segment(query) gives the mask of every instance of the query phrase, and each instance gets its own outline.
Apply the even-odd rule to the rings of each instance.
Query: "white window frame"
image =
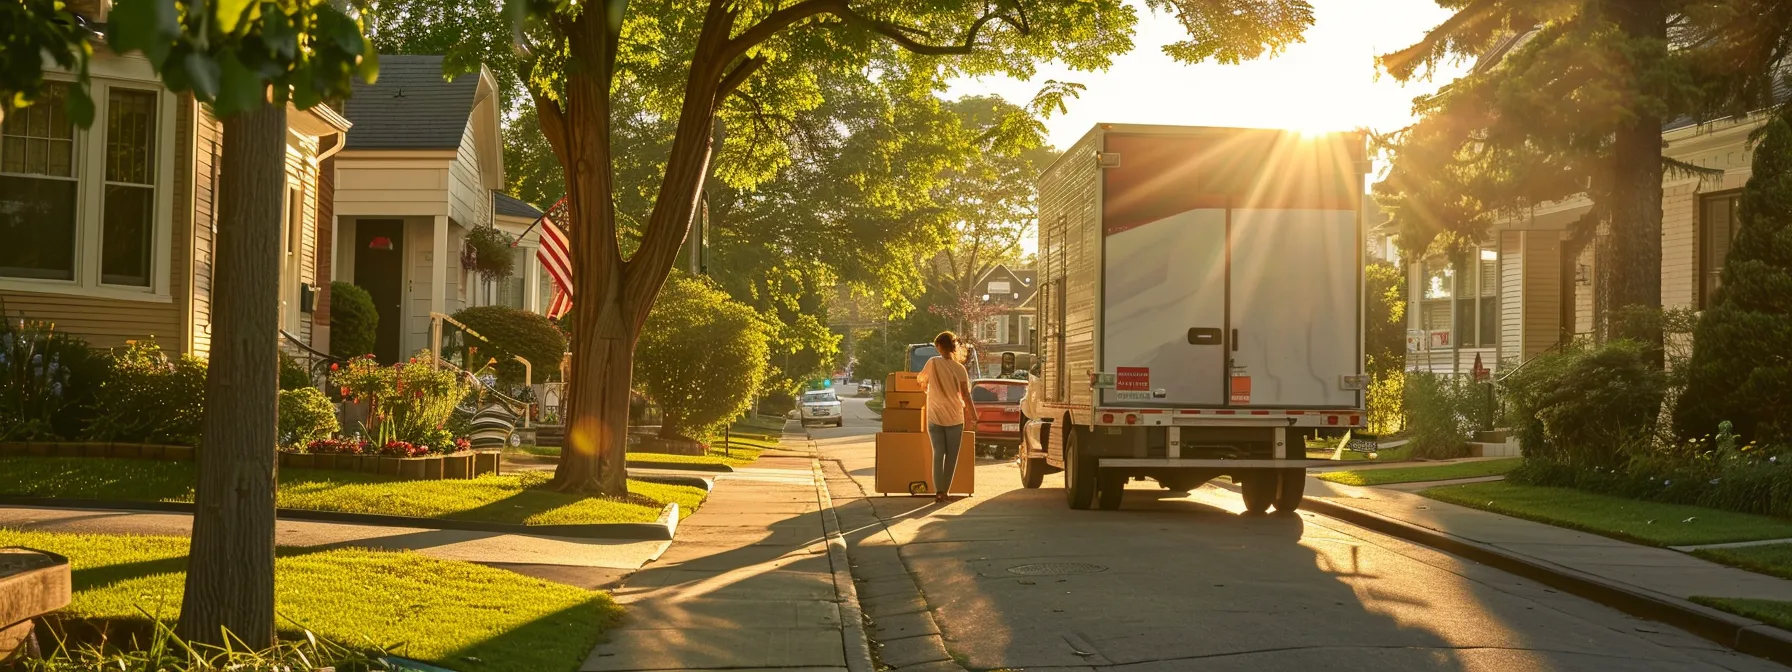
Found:
[[[94,123],[87,129],[75,128],[75,162],[79,185],[77,193],[74,271],[74,280],[0,277],[0,291],[30,292],[161,303],[172,302],[172,218],[176,145],[176,95],[165,88],[144,58],[134,57],[96,58],[90,63],[91,93],[95,106]],[[152,224],[154,228],[150,283],[147,287],[105,284],[101,279],[101,238],[104,222],[105,166],[105,132],[109,103],[108,91],[113,87],[152,92],[157,96],[156,160]],[[46,71],[45,80],[78,87],[74,74]]]
[[[1024,346],[1032,345],[1029,337],[1033,329],[1035,319],[1033,315],[1023,314],[1018,316],[1018,321],[1019,333],[1015,342],[1019,345]]]

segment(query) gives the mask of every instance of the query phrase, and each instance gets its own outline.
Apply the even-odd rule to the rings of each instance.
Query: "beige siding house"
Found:
[[[1577,198],[1542,206],[1496,223],[1486,242],[1459,269],[1436,254],[1410,264],[1408,359],[1409,369],[1469,374],[1477,356],[1488,370],[1514,366],[1570,339],[1592,335],[1596,321],[1597,270],[1600,245],[1597,239],[1574,251],[1567,239],[1570,225],[1591,209],[1587,199]],[[1702,310],[1714,290],[1736,231],[1740,190],[1750,176],[1752,155],[1747,136],[1765,121],[1759,116],[1697,124],[1683,120],[1664,130],[1665,155],[1718,172],[1702,176],[1669,175],[1664,181],[1663,214],[1662,307]]]
[[[215,197],[222,133],[205,105],[161,86],[148,61],[136,55],[118,55],[101,48],[91,63],[95,121],[89,129],[76,128],[64,113],[62,99],[75,80],[72,73],[50,72],[53,83],[43,100],[0,121],[0,241],[0,298],[9,317],[49,321],[101,348],[152,337],[167,350],[204,356],[210,350]],[[288,110],[287,173],[282,248],[281,327],[304,345],[327,349],[327,332],[314,328],[319,164],[341,142],[349,123],[326,105],[307,111]]]

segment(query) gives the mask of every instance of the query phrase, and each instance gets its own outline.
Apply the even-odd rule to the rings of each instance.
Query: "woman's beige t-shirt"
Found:
[[[928,361],[918,375],[919,381],[925,386],[926,394],[925,416],[928,423],[934,425],[951,426],[964,424],[964,401],[961,392],[969,383],[968,370],[960,363],[947,357],[935,356]]]

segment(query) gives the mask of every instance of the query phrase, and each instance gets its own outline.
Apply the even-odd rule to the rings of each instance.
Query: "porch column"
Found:
[[[525,279],[524,296],[525,308],[531,312],[542,312],[542,307],[540,293],[540,281],[541,265],[534,253],[525,254]],[[533,248],[521,248],[533,252]]]
[[[435,313],[446,313],[445,304],[449,264],[453,262],[449,257],[448,247],[449,219],[444,214],[433,217],[433,261],[431,265],[430,310]]]

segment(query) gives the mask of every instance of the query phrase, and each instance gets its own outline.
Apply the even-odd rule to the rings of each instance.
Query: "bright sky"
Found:
[[[1088,86],[1079,100],[1070,101],[1068,113],[1047,120],[1051,143],[1062,150],[1098,122],[1293,128],[1309,130],[1340,130],[1366,126],[1383,132],[1409,124],[1411,98],[1430,92],[1466,69],[1466,65],[1450,68],[1432,81],[1402,85],[1386,76],[1376,81],[1373,57],[1408,46],[1449,15],[1432,0],[1313,0],[1317,18],[1304,43],[1293,46],[1277,58],[1231,66],[1208,63],[1194,66],[1178,65],[1160,49],[1184,34],[1173,17],[1153,14],[1136,0],[1140,18],[1133,52],[1117,57],[1112,68],[1104,72],[1077,72],[1056,64],[1043,66],[1031,82],[998,77],[954,81],[946,97],[994,93],[1020,105],[1030,101],[1045,80],[1072,81]]]
[[[1387,76],[1377,79],[1373,57],[1409,46],[1450,14],[1431,0],[1313,0],[1316,18],[1303,43],[1293,45],[1278,57],[1235,65],[1205,64],[1190,66],[1175,62],[1160,49],[1186,34],[1172,16],[1154,14],[1139,0],[1132,0],[1140,15],[1133,51],[1117,58],[1106,72],[1078,72],[1054,63],[1042,66],[1031,81],[1002,78],[963,79],[952,83],[946,97],[993,93],[1019,105],[1031,100],[1047,79],[1085,84],[1081,98],[1068,102],[1068,112],[1046,120],[1050,143],[1061,150],[1071,145],[1097,123],[1131,123],[1337,130],[1367,127],[1384,133],[1410,124],[1412,98],[1430,93],[1467,70],[1468,63],[1443,67],[1432,80],[1403,85]],[[1022,240],[1023,254],[1032,255],[1037,241],[1031,232]]]

